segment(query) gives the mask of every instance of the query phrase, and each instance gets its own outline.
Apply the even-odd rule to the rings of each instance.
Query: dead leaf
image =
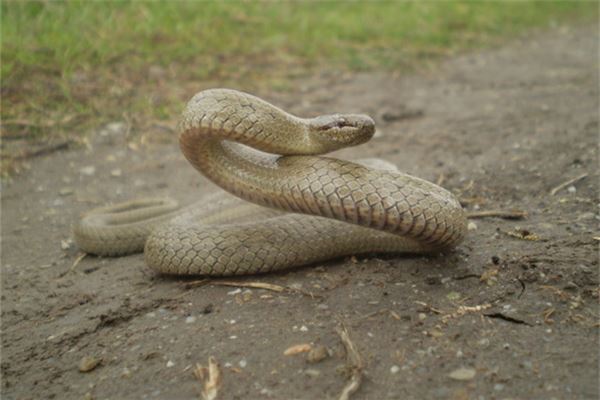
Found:
[[[283,354],[286,356],[296,355],[302,353],[309,352],[312,348],[313,347],[309,344],[305,343],[306,344],[298,344],[290,347],[285,350]]]

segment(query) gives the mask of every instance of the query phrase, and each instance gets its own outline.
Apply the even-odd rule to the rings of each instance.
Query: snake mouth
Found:
[[[323,131],[337,128],[339,129],[347,127],[354,128],[359,128],[359,125],[354,121],[349,121],[342,117],[341,118],[329,122],[322,125],[318,127],[318,130]]]
[[[316,127],[318,131],[341,130],[345,128],[356,129],[362,131],[369,131],[370,129],[374,130],[374,121],[369,117],[365,115],[332,115],[318,118],[319,122]]]

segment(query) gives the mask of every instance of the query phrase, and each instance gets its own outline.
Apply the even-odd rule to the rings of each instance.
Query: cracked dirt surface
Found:
[[[87,256],[72,268],[79,252],[69,241],[71,228],[78,215],[92,207],[138,197],[169,194],[186,203],[218,190],[189,166],[177,148],[175,134],[164,128],[129,138],[120,123],[104,127],[91,137],[89,147],[69,150],[33,160],[28,169],[2,187],[2,399],[73,398],[199,398],[200,386],[191,368],[213,356],[220,362],[223,374],[222,399],[302,399],[335,398],[347,381],[344,350],[335,329],[342,321],[365,362],[365,379],[354,398],[598,399],[598,35],[594,27],[555,31],[518,41],[500,49],[458,57],[429,72],[403,77],[386,73],[322,76],[295,83],[288,93],[256,93],[294,113],[307,116],[335,112],[364,112],[374,116],[380,133],[369,144],[338,152],[340,158],[381,157],[397,164],[403,171],[437,182],[458,194],[468,210],[519,209],[529,213],[525,220],[479,219],[459,249],[445,257],[364,257],[339,260],[282,273],[249,277],[239,281],[260,281],[296,288],[302,291],[279,292],[208,285],[194,286],[187,280],[158,276],[145,268],[142,255],[111,259]],[[317,363],[307,363],[305,355],[283,356],[285,349],[302,342],[326,346],[332,355]],[[102,361],[87,374],[77,370],[81,359],[88,356]],[[563,182],[586,173],[586,177],[551,195],[551,190]]]

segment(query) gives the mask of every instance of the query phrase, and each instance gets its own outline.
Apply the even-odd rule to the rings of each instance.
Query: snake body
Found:
[[[334,150],[363,143],[371,138],[374,132],[374,123],[368,116],[351,114],[322,116],[308,119],[296,117],[252,95],[229,89],[214,89],[199,92],[187,104],[178,126],[180,147],[185,157],[196,169],[235,197],[222,193],[185,208],[179,208],[173,200],[151,199],[128,202],[91,211],[75,226],[75,239],[83,251],[100,255],[118,255],[144,251],[147,264],[159,272],[173,274],[227,275],[260,273],[308,264],[346,255],[376,252],[427,252],[451,248],[465,236],[466,216],[459,202],[451,193],[433,183],[389,169],[373,168],[373,161],[358,163],[320,156]]]

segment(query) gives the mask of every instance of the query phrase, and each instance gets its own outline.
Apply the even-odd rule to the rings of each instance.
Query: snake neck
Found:
[[[375,132],[374,122],[369,116],[358,114],[339,114],[323,115],[311,118],[299,118],[257,97],[245,93],[227,89],[211,89],[196,94],[186,106],[179,124],[179,131],[185,133],[201,130],[200,134],[211,137],[229,140],[245,144],[255,149],[278,155],[315,155],[328,153],[342,148],[361,144],[369,140]]]
[[[180,142],[186,137],[192,136],[200,136],[222,140],[225,139],[243,144],[262,151],[280,155],[297,154],[299,148],[309,152],[318,150],[318,144],[312,139],[310,124],[305,120],[292,115],[256,97],[245,93],[224,89],[213,89],[198,93],[189,101],[181,117],[178,128],[181,133]]]

